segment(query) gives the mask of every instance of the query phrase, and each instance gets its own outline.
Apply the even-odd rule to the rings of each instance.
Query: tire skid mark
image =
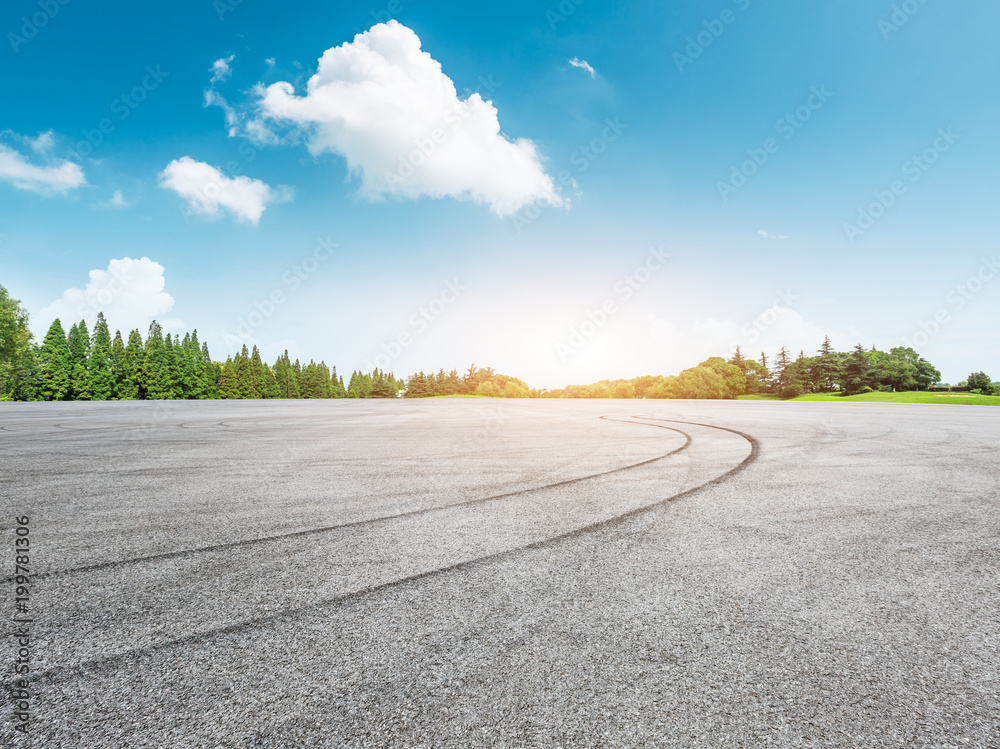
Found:
[[[202,553],[208,553],[331,532],[436,512],[442,512],[457,508],[538,492],[569,485],[649,464],[686,450],[691,444],[691,437],[681,430],[670,429],[684,435],[686,439],[684,445],[663,455],[610,470],[540,486],[441,506],[430,507],[417,510],[299,531],[169,552],[122,560],[117,560],[34,574],[33,579],[44,579],[104,570],[117,567],[187,557]],[[8,576],[3,580],[9,583],[14,581],[15,576]],[[609,421],[621,421],[614,419],[605,419]]]
[[[757,460],[760,453],[760,443],[752,436],[737,430],[715,425],[649,417],[630,417],[644,421],[627,421],[601,416],[605,420],[663,428],[683,434],[686,438],[685,445],[663,456],[630,466],[561,483],[554,486],[576,483],[591,478],[645,465],[686,450],[692,441],[691,435],[680,429],[645,422],[651,421],[692,425],[729,432],[746,440],[752,446],[749,455],[736,466],[710,480],[691,488],[607,519],[528,544],[418,573],[396,580],[378,584],[278,613],[199,632],[172,640],[131,650],[102,658],[94,658],[72,666],[62,666],[33,674],[30,679],[34,684],[43,679],[52,684],[98,669],[112,668],[130,659],[152,654],[178,646],[189,646],[216,638],[249,631],[254,628],[284,621],[291,621],[388,589],[412,585],[437,575],[473,568],[482,564],[507,558],[524,552],[551,546],[612,527],[671,502],[692,496],[707,488],[720,484],[744,470]],[[0,686],[6,690],[14,689],[14,681],[2,681]],[[512,496],[526,492],[516,492],[504,496]]]

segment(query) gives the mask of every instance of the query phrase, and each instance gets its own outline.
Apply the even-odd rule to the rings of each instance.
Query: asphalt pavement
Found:
[[[29,625],[9,625],[8,645],[0,654],[0,747],[1000,747],[1000,408],[940,405],[665,401],[395,400],[0,404],[0,560],[7,622],[16,618],[15,518],[30,518]],[[30,631],[30,698],[17,699],[18,626]],[[24,707],[31,713],[27,736],[16,730]]]

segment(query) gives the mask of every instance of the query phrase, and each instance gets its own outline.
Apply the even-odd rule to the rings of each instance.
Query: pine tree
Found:
[[[90,343],[90,353],[87,363],[87,369],[89,373],[91,400],[113,400],[115,396],[115,375],[113,361],[112,343],[108,326],[104,317],[103,312],[99,312]]]
[[[835,350],[830,341],[829,336],[825,336],[824,341],[817,353],[820,355],[816,363],[816,377],[822,389],[827,390],[832,390],[837,382],[842,379],[842,355]]]
[[[729,362],[730,363],[740,368],[741,371],[745,373],[745,364],[746,360],[742,353],[739,345],[737,344],[735,351]]]
[[[44,400],[51,401],[69,400],[71,396],[70,367],[70,354],[66,335],[58,317],[52,323],[38,352],[38,357],[41,382],[41,395]]]
[[[237,399],[241,398],[238,383],[237,366],[231,358],[227,358],[226,362],[222,364],[220,372],[218,387],[219,398],[224,399]]]
[[[264,363],[255,344],[250,360],[251,368],[251,373],[258,398],[273,398],[277,397],[278,390],[273,371]]]
[[[165,400],[174,398],[174,370],[176,365],[171,337],[163,335],[161,325],[154,320],[150,325],[145,347],[142,369],[146,394],[146,398],[153,400]]]
[[[198,380],[197,397],[211,399],[218,398],[218,383],[221,372],[220,365],[212,361],[207,344],[202,342],[197,359],[196,376]],[[198,346],[197,330],[195,330],[192,337],[193,345]]]
[[[180,399],[185,398],[183,379],[183,354],[182,343],[178,335],[174,334],[172,341],[168,333],[165,342],[171,344],[165,350],[165,360],[170,384],[169,399]]]
[[[452,369],[448,375],[447,394],[451,395],[456,394],[461,394],[463,391],[463,383],[456,369]],[[405,382],[393,379],[397,392],[405,387]]]
[[[427,378],[423,370],[418,373],[413,375],[408,379],[405,396],[407,398],[420,398],[429,396]],[[475,369],[474,364],[470,372],[474,372]],[[465,379],[466,387],[470,380]]]
[[[347,390],[347,397],[352,398],[367,398],[373,386],[373,378],[378,376],[377,367],[375,371],[371,376],[358,371],[353,372]]]
[[[296,399],[300,398],[299,382],[299,375],[295,368],[292,364],[287,350],[285,350],[282,356],[277,359],[273,368],[277,391],[276,397],[284,399]]]
[[[309,364],[304,368],[301,379],[301,395],[303,398],[316,399],[325,398],[329,397],[328,391],[329,381],[329,375],[325,365],[318,365],[314,361],[310,360]]]
[[[175,393],[178,398],[185,399],[197,399],[198,382],[196,372],[196,359],[200,357],[200,352],[198,348],[192,341],[190,334],[186,333],[176,348],[175,353],[177,378],[175,385]]]
[[[219,392],[219,385],[221,374],[221,364],[210,360],[206,367],[206,383],[208,388],[206,398],[213,399],[217,399],[220,397]]]
[[[143,399],[147,398],[145,367],[145,345],[138,329],[134,329],[130,332],[127,345],[125,349],[118,396],[120,400],[132,400]]]
[[[256,388],[255,378],[253,373],[250,353],[245,344],[244,344],[240,353],[234,361],[236,372],[236,384],[239,398],[244,399],[256,399],[260,397],[259,393]]]
[[[788,366],[790,362],[790,356],[787,347],[783,346],[780,350],[776,358],[776,363],[777,367],[776,371],[779,376]]]
[[[87,367],[90,345],[90,338],[85,319],[80,322],[72,326],[67,338],[69,354],[68,364],[70,376],[70,386],[71,398],[75,400],[91,400],[91,387],[90,376]]]
[[[112,375],[112,390],[114,399],[122,399],[122,394],[124,387],[126,350],[125,345],[120,332],[116,330],[114,341],[112,342],[110,358],[110,368]]]
[[[331,376],[330,371],[324,360],[317,365],[317,371],[316,382],[318,391],[322,394],[318,397],[327,398],[332,398],[331,383]]]
[[[331,368],[330,397],[335,398],[343,398],[347,397],[346,389],[344,386],[343,378],[338,376],[336,368],[335,366]]]
[[[871,379],[872,367],[867,353],[861,344],[857,344],[854,349],[847,357],[844,369],[844,389],[847,394],[854,394],[871,388]]]
[[[828,356],[834,353],[834,349],[828,335],[825,335],[823,343],[818,351],[821,356]]]
[[[372,387],[368,397],[373,398],[395,398],[396,392],[389,380],[385,375],[380,373],[378,378]]]

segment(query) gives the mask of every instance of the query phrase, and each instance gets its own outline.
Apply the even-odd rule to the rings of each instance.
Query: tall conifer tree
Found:
[[[90,338],[85,319],[72,326],[68,335],[69,364],[70,386],[71,398],[75,400],[91,400],[91,388],[90,375],[87,367],[90,347]]]
[[[58,317],[52,323],[39,350],[38,356],[41,381],[41,397],[48,401],[59,401],[71,399],[70,369],[71,365],[70,356],[66,335]]]
[[[91,339],[90,352],[87,363],[90,380],[91,399],[96,400],[112,400],[115,396],[115,375],[113,361],[112,342],[108,326],[104,317],[103,312],[99,312]]]

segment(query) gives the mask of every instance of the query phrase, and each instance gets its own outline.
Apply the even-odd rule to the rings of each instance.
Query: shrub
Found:
[[[803,386],[798,383],[790,383],[781,389],[780,394],[781,399],[792,399],[802,395],[804,392]]]
[[[994,391],[991,379],[984,372],[976,372],[969,375],[967,383],[969,387],[980,390],[982,394],[991,395]]]

